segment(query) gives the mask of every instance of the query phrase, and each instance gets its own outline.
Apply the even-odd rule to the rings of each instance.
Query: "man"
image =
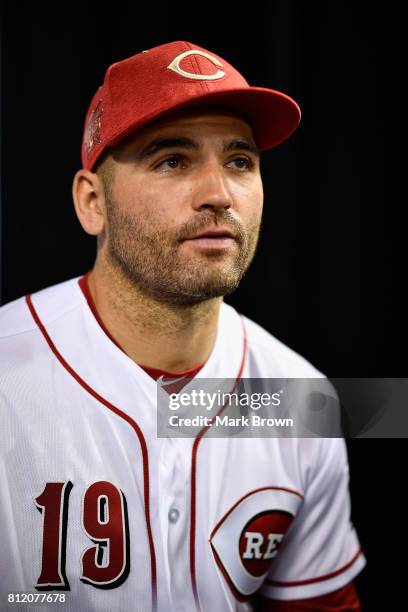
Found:
[[[282,142],[296,129],[300,116],[297,104],[279,91],[250,87],[242,76],[222,58],[190,42],[176,41],[145,51],[111,66],[93,99],[86,118],[82,152],[83,167],[73,181],[74,207],[84,231],[97,237],[97,257],[92,271],[4,306],[0,314],[2,441],[2,606],[30,607],[33,596],[40,609],[64,603],[64,610],[196,610],[221,612],[225,610],[360,610],[353,580],[366,563],[350,520],[347,455],[343,438],[297,437],[211,437],[212,422],[192,437],[157,436],[157,381],[177,394],[192,381],[323,377],[312,365],[222,300],[236,289],[255,255],[264,204],[259,153]]]

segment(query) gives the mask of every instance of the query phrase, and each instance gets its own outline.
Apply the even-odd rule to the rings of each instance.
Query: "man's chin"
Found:
[[[240,280],[230,281],[206,283],[202,282],[198,285],[194,283],[188,284],[176,284],[166,288],[162,286],[154,291],[156,299],[170,304],[187,305],[192,305],[212,299],[226,296],[232,293],[238,288]]]

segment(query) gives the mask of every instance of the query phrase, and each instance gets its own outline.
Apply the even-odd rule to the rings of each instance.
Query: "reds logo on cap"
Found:
[[[180,66],[181,61],[185,58],[191,56],[198,55],[206,58],[212,62],[216,67],[222,68],[223,64],[216,58],[208,53],[198,50],[192,50],[180,54],[176,56],[172,62],[168,65],[168,69],[173,71],[182,76],[187,78],[191,78],[199,80],[213,80],[220,79],[226,75],[225,71],[219,70],[214,74],[198,74],[185,71]]]

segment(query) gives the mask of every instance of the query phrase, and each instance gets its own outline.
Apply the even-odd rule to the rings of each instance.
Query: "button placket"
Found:
[[[163,529],[163,545],[166,556],[166,565],[170,595],[174,610],[180,606],[190,610],[192,603],[192,592],[188,589],[186,590],[185,576],[189,574],[189,506],[191,450],[191,440],[174,439],[166,439],[160,458],[161,522],[167,524]]]

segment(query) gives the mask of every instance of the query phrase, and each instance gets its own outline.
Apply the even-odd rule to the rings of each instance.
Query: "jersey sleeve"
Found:
[[[366,560],[350,518],[351,505],[349,491],[349,471],[346,445],[343,438],[316,438],[314,461],[304,475],[305,485],[304,500],[284,539],[260,592],[263,597],[279,600],[297,600],[326,594],[339,589],[351,581],[366,566]]]

